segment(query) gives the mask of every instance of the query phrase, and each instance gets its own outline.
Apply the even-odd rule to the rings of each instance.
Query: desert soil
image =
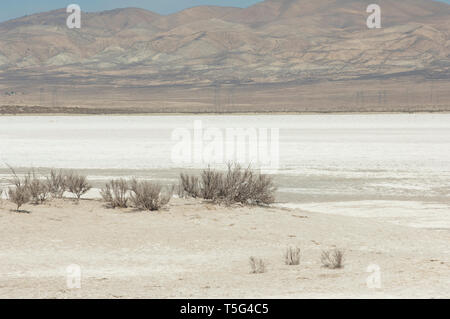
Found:
[[[290,298],[322,297],[333,298],[391,298],[450,298],[450,231],[419,229],[394,225],[366,218],[337,216],[276,208],[221,207],[195,200],[174,199],[165,210],[158,212],[139,212],[132,209],[108,209],[98,200],[83,200],[78,204],[68,200],[55,200],[40,206],[27,205],[22,208],[30,212],[14,213],[12,204],[3,200],[0,205],[0,298]],[[335,270],[323,268],[320,261],[321,251],[336,247],[345,250],[345,268]],[[72,264],[80,265],[82,273],[81,289],[67,288],[67,267]],[[284,265],[284,252],[288,246],[299,246],[302,255],[299,267]],[[370,273],[366,272],[368,266],[374,264],[380,266],[381,288],[368,288],[366,281]],[[268,270],[262,274],[250,274],[249,256],[264,258]]]

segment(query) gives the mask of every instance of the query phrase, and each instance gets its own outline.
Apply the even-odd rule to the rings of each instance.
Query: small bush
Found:
[[[290,247],[286,250],[285,255],[285,264],[288,265],[299,265],[300,263],[301,250],[297,247],[296,248]]]
[[[254,203],[258,205],[269,205],[275,202],[275,193],[277,189],[274,185],[273,178],[267,175],[259,175],[253,180],[253,184],[251,186],[252,190],[251,195],[248,199],[251,203]]]
[[[250,257],[249,262],[251,271],[250,272],[250,273],[255,274],[265,273],[266,271],[266,265],[264,261],[262,259],[254,257]]]
[[[180,178],[180,182],[179,193],[180,197],[190,197],[195,198],[200,197],[201,193],[200,188],[200,182],[198,177],[186,175],[182,173],[181,172]]]
[[[8,196],[9,200],[17,205],[17,207],[16,211],[19,212],[21,206],[27,203],[31,200],[31,197],[27,183],[27,178],[22,179],[18,177],[15,171],[12,167],[9,168],[11,169],[13,175],[13,179],[10,183],[14,184],[14,187],[8,189]]]
[[[50,176],[47,177],[47,183],[49,190],[49,191],[53,198],[62,198],[64,194],[64,193],[67,189],[67,185],[66,176],[60,169],[60,171],[56,171],[52,169],[50,173]]]
[[[230,164],[226,173],[214,171],[209,168],[203,171],[200,180],[197,177],[181,174],[181,181],[180,185],[181,193],[194,198],[199,197],[216,202],[228,204],[239,203],[251,205],[267,205],[272,204],[275,200],[275,196],[276,188],[273,182],[273,178],[266,175],[254,174],[250,168],[242,169],[240,165],[232,165]]]
[[[203,170],[201,177],[202,181],[199,193],[200,193],[203,199],[210,200],[217,200],[220,196],[221,191],[223,188],[222,184],[223,178],[223,174],[219,172],[214,171],[209,168],[207,170]]]
[[[129,199],[128,193],[129,191],[129,186],[127,181],[123,179],[116,180],[112,180],[108,183],[101,189],[100,193],[103,199],[113,208],[119,207],[120,208],[127,208]]]
[[[342,250],[338,249],[335,249],[331,250],[323,251],[321,257],[321,262],[323,266],[323,267],[331,269],[338,269],[343,267],[344,257],[344,253]]]
[[[48,199],[49,193],[49,187],[47,183],[37,177],[34,171],[30,172],[29,172],[25,178],[25,184],[28,188],[32,203],[36,205],[40,204],[44,202]]]
[[[20,185],[22,186],[11,188],[9,188],[8,193],[9,200],[17,205],[17,207],[16,211],[19,211],[21,206],[29,202],[31,197],[29,191],[28,187],[25,186],[27,185]]]
[[[138,181],[134,178],[131,182],[131,193],[130,197],[132,202],[135,207],[139,209],[144,210],[154,211],[159,210],[163,207],[168,204],[173,194],[170,190],[164,189],[162,185],[153,183],[148,181]]]
[[[86,176],[71,172],[65,178],[67,186],[67,189],[77,197],[78,201],[81,197],[83,195],[91,189],[91,185],[89,184]]]
[[[228,170],[224,177],[223,186],[221,190],[221,195],[222,199],[228,204],[235,203],[240,203],[244,204],[249,203],[248,200],[250,199],[252,191],[252,183],[253,173],[249,168],[244,170],[238,165],[229,165]]]

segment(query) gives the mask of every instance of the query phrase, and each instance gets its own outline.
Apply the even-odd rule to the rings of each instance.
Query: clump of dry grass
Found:
[[[250,272],[250,273],[255,274],[265,273],[266,271],[266,264],[263,259],[257,258],[252,256],[252,257],[249,258]]]
[[[300,263],[301,252],[300,248],[296,247],[288,247],[285,253],[285,264],[288,265],[299,265]]]
[[[53,198],[62,198],[64,194],[64,193],[67,189],[67,177],[63,171],[62,170],[56,171],[52,169],[49,176],[47,176],[47,183],[49,190],[49,192]]]
[[[339,249],[335,249],[331,250],[326,250],[322,252],[321,257],[321,262],[323,267],[331,269],[336,269],[343,268],[344,256],[344,251]]]
[[[127,208],[129,200],[129,185],[127,181],[123,179],[116,180],[112,180],[108,183],[101,189],[100,193],[103,199],[113,208]]]
[[[74,172],[70,172],[66,177],[65,179],[68,191],[74,194],[78,201],[81,197],[81,196],[88,192],[91,188],[91,186],[88,181],[86,176]]]
[[[223,203],[229,205],[236,203],[241,203],[247,205],[268,205],[274,203],[276,187],[274,187],[273,178],[266,175],[256,174],[249,167],[244,169],[238,164],[233,165],[229,164],[226,173],[215,171],[209,168],[203,171],[201,176],[201,180],[197,177],[181,174],[181,180],[180,187],[181,193],[194,198],[199,197],[218,203]]]
[[[169,203],[171,199],[173,194],[173,190],[169,190],[165,188],[160,184],[154,183],[147,181],[140,181],[133,179],[130,184],[131,193],[130,198],[134,206],[139,209],[144,210],[154,211],[159,210]]]

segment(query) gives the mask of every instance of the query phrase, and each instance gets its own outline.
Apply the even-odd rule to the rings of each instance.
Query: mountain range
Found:
[[[366,24],[368,6],[374,0],[267,0],[247,8],[200,6],[165,16],[144,9],[130,8],[93,13],[81,13],[81,29],[70,29],[65,25],[68,14],[65,9],[32,15],[0,23],[0,112],[7,113],[26,110],[95,109],[144,112],[187,111],[347,111],[450,110],[450,5],[428,0],[377,0],[381,9],[382,25],[381,29],[369,29]]]

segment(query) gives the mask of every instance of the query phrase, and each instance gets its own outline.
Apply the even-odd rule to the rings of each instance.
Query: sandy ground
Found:
[[[85,200],[77,204],[69,200],[53,201],[41,206],[24,206],[32,213],[15,213],[10,203],[3,200],[0,205],[0,298],[289,298],[323,297],[332,298],[391,298],[450,298],[450,231],[418,229],[394,225],[365,218],[327,215],[287,209],[271,208],[221,207],[198,201],[174,199],[166,210],[157,213],[107,209],[100,201]],[[320,257],[322,250],[337,247],[345,250],[345,268],[332,270],[321,267]],[[66,267],[72,264],[80,265],[82,272],[81,289],[67,288]],[[300,266],[284,265],[283,253],[290,244],[302,249],[302,257]],[[369,288],[366,283],[368,276],[367,267],[372,264],[379,265],[382,288]],[[263,257],[267,264],[267,273],[250,275],[249,256]]]

